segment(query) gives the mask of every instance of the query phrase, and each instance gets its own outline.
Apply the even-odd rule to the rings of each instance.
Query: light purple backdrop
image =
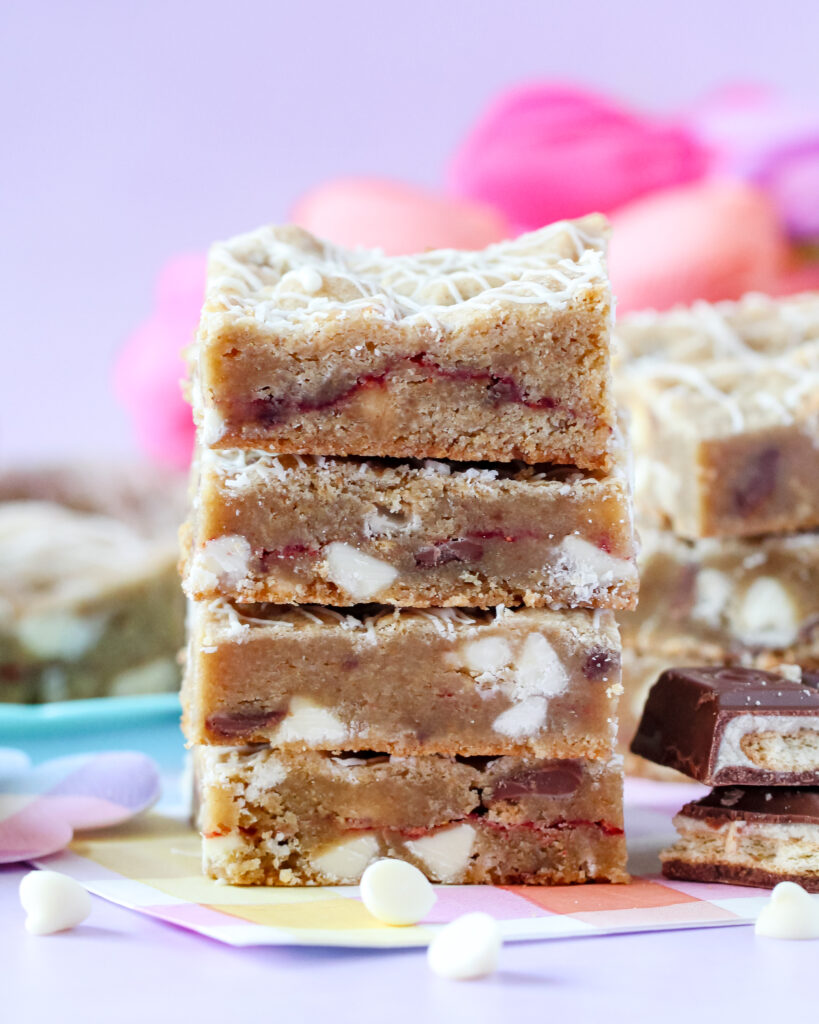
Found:
[[[625,99],[654,109],[673,108],[728,80],[759,79],[779,85],[795,96],[819,98],[816,52],[819,12],[817,0],[780,0],[774,7],[762,0],[693,0],[681,6],[640,0],[585,4],[535,0],[442,0],[282,3],[271,0],[97,0],[7,0],[0,5],[2,126],[0,195],[3,367],[0,376],[0,457],[128,450],[132,443],[128,424],[108,391],[110,364],[121,340],[149,308],[155,270],[168,255],[285,216],[289,203],[306,187],[334,174],[377,173],[434,185],[454,144],[495,91],[512,83],[537,77],[560,78],[613,90]]]

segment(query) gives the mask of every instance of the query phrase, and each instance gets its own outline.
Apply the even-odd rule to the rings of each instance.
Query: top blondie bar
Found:
[[[613,462],[615,415],[609,361],[611,299],[606,267],[607,222],[593,214],[581,220],[562,222],[476,252],[437,250],[414,256],[387,257],[375,250],[337,248],[294,226],[263,228],[214,246],[210,253],[207,290],[197,342],[190,351],[193,405],[202,443],[213,448],[260,448],[282,454],[548,462],[606,471]]]
[[[819,527],[819,292],[782,299],[752,293],[738,302],[702,303],[661,314],[645,313],[626,318],[617,324],[616,375],[619,396],[632,414],[631,433],[636,459],[636,498],[642,523],[668,526],[685,538],[747,536]]]

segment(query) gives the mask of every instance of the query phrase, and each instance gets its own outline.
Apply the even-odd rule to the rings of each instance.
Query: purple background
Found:
[[[818,97],[816,64],[819,6],[816,1],[694,0],[679,6],[634,0],[586,5],[530,0],[507,2],[321,2],[287,5],[263,0],[182,2],[178,0],[7,2],[0,5],[3,168],[1,194],[4,367],[0,377],[0,452],[5,459],[52,452],[119,452],[131,447],[130,427],[108,391],[111,362],[122,340],[150,308],[155,270],[174,251],[204,248],[210,240],[285,217],[290,203],[305,187],[337,174],[377,173],[429,184],[440,181],[448,154],[487,101],[500,87],[534,78],[558,78],[608,89],[647,109],[672,109],[727,81],[756,79],[779,85],[795,97]]]

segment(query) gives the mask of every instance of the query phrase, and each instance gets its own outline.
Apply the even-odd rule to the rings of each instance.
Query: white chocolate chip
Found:
[[[693,619],[715,627],[720,624],[721,616],[730,597],[733,587],[729,577],[721,571],[707,567],[699,570],[696,576],[694,602],[691,613]]]
[[[107,623],[107,616],[77,616],[67,612],[51,612],[28,616],[20,620],[17,626],[17,635],[22,645],[30,653],[42,659],[57,658],[68,661],[76,661],[98,643]]]
[[[424,874],[416,867],[406,862],[395,859],[381,859],[366,868],[360,882],[360,895],[365,908],[378,920],[388,925],[401,926],[415,924],[427,915],[437,899],[434,889]]]
[[[812,896],[796,883],[785,881],[775,886],[768,901],[758,915],[755,926],[755,934],[768,938],[794,940],[811,939],[819,938],[819,897]]]
[[[464,664],[469,670],[477,675],[484,675],[497,676],[505,667],[509,666],[512,660],[512,653],[506,641],[499,637],[490,636],[463,644],[462,653]]]
[[[546,719],[548,703],[544,697],[533,696],[517,702],[496,717],[492,724],[493,730],[512,738],[522,738],[536,734],[543,726]]]
[[[773,577],[763,576],[756,579],[746,592],[732,620],[732,632],[744,643],[758,647],[784,648],[795,642],[798,636],[797,609],[792,599],[783,586]]]
[[[566,671],[559,657],[545,636],[541,634],[532,634],[527,637],[517,664],[517,680],[516,693],[522,696],[538,695],[543,696],[555,696],[565,691],[569,681]]]
[[[365,834],[355,838],[338,842],[320,855],[312,857],[310,863],[320,873],[339,882],[352,882],[358,880],[369,863],[377,855],[379,844],[375,836]]]
[[[189,587],[195,591],[208,591],[220,585],[234,586],[248,576],[251,548],[246,538],[240,535],[226,535],[207,542],[195,558],[188,580]]]
[[[27,915],[25,923],[26,930],[33,935],[45,935],[73,928],[88,917],[92,908],[91,897],[82,885],[69,876],[53,871],[44,870],[30,872],[20,881],[19,892],[20,902]]]
[[[454,881],[467,867],[475,838],[475,829],[471,826],[464,823],[446,827],[430,835],[404,842],[409,853],[423,862],[430,874],[443,882]]]
[[[323,550],[327,567],[327,578],[349,594],[355,601],[366,601],[375,597],[392,583],[398,575],[398,571],[387,563],[364,553],[345,543],[333,542]]]
[[[433,973],[452,980],[467,980],[483,977],[496,971],[502,944],[501,930],[497,922],[490,915],[483,912],[475,912],[463,915],[446,925],[432,941],[428,949],[428,964]]]
[[[295,742],[303,742],[309,744],[326,743],[332,745],[349,739],[348,729],[340,719],[327,709],[306,698],[294,697],[290,702],[288,713],[277,728],[270,743],[276,744]]]

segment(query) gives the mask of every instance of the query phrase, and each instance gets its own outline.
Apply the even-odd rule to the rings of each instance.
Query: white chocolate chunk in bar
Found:
[[[614,557],[588,541],[578,536],[568,536],[561,542],[560,551],[562,568],[576,580],[575,585],[580,591],[592,591],[603,586],[609,586],[616,582],[636,578],[637,571],[633,563],[628,560]]]
[[[379,846],[377,839],[371,835],[365,834],[348,840],[344,840],[331,847],[325,852],[310,859],[313,867],[328,877],[335,878],[340,882],[357,881],[364,870],[377,854]]]
[[[246,577],[248,573],[251,554],[251,548],[246,538],[235,534],[231,534],[208,541],[204,546],[200,554],[195,568],[196,578],[194,585],[205,589],[215,586],[234,586]]]
[[[97,644],[106,628],[107,620],[105,615],[83,616],[66,612],[50,611],[26,616],[18,622],[16,632],[21,643],[28,652],[42,659],[57,658],[75,662]]]
[[[302,741],[311,745],[325,744],[331,747],[336,744],[341,743],[348,738],[348,731],[345,725],[329,710],[308,699],[292,698],[287,716],[283,719],[275,734],[275,742],[281,744]]]
[[[368,601],[376,597],[394,581],[398,574],[397,570],[385,562],[357,550],[350,545],[340,542],[335,542],[327,546],[324,552],[329,580],[348,593],[356,601]]]
[[[504,735],[515,738],[522,738],[537,734],[543,727],[546,720],[548,706],[546,698],[534,696],[521,700],[500,714],[494,721],[492,727],[495,731]]]
[[[775,578],[763,576],[756,578],[744,595],[732,623],[734,633],[743,643],[774,648],[786,648],[797,640],[799,629],[796,606],[785,588]]]
[[[554,649],[545,636],[541,634],[531,634],[526,638],[517,666],[515,696],[525,696],[529,695],[552,696],[564,692],[569,682],[566,670]]]
[[[475,829],[470,825],[463,823],[440,829],[431,835],[414,840],[408,840],[405,845],[410,854],[420,859],[429,871],[444,882],[455,879],[466,868],[475,840]]]
[[[509,666],[512,660],[512,653],[508,643],[500,637],[487,637],[477,640],[473,640],[463,645],[462,653],[465,666],[478,677],[485,675],[496,676]]]

